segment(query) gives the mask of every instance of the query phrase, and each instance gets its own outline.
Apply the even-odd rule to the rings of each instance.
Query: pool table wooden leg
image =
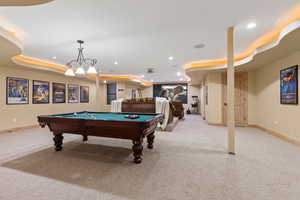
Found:
[[[133,146],[132,148],[134,157],[134,161],[137,165],[138,164],[142,162],[142,158],[143,144],[143,139],[138,139],[140,140],[133,140]]]
[[[83,136],[83,142],[89,141],[88,140],[88,136],[84,135]]]
[[[62,149],[63,140],[64,138],[61,133],[55,134],[57,133],[54,133],[54,137],[53,139],[55,147],[56,152],[57,151],[61,151]]]
[[[150,149],[153,149],[153,145],[155,137],[154,132],[150,134],[147,136],[147,138],[148,146],[146,146]]]

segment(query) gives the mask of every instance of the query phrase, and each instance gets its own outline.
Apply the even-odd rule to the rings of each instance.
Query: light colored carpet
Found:
[[[83,143],[80,137],[72,135],[65,135],[64,151],[54,153],[52,143],[52,136],[48,129],[37,129],[0,135],[0,199],[45,200],[55,199],[59,200],[96,199],[102,200],[111,199],[156,200],[251,200],[300,200],[300,148],[254,129],[248,128],[238,128],[237,133],[237,156],[231,156],[226,153],[226,128],[209,126],[204,123],[198,115],[192,115],[179,122],[173,132],[157,132],[153,150],[144,148],[143,164],[135,165],[132,161],[131,147],[132,143],[128,140],[123,140],[89,137],[89,143]]]

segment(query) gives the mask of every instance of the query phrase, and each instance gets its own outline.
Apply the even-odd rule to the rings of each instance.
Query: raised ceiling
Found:
[[[236,70],[241,71],[248,71],[255,70],[255,69],[263,67],[281,58],[283,58],[294,53],[298,51],[300,51],[300,45],[296,42],[294,41],[299,41],[300,39],[300,28],[299,28],[287,34],[284,38],[281,39],[279,44],[256,55],[251,62],[248,62],[244,64],[236,66]],[[187,75],[193,80],[190,83],[193,85],[199,85],[207,73],[212,71],[212,69],[207,68],[205,69],[191,71],[187,71]],[[225,70],[224,68],[215,68],[216,71]]]
[[[50,2],[50,1],[54,1],[52,0],[0,0],[0,6],[28,6],[37,5]]]
[[[120,1],[102,0],[57,0],[46,4],[27,7],[0,7],[0,26],[13,32],[23,40],[24,46],[23,55],[64,64],[75,57],[77,48],[76,39],[86,40],[85,54],[90,57],[95,57],[101,62],[98,66],[104,73],[146,75],[145,79],[159,81],[170,81],[179,80],[176,72],[182,70],[181,66],[191,61],[206,60],[226,57],[226,29],[230,26],[236,26],[236,53],[244,52],[253,41],[270,30],[295,7],[298,6],[299,0],[287,0],[283,1],[265,0],[237,1],[224,1],[212,0],[208,1],[198,0],[183,1],[165,0],[142,1],[138,0],[124,0]],[[247,31],[246,26],[251,22],[255,22],[257,27]],[[155,68],[155,73],[147,76],[146,69],[150,67]],[[199,49],[193,47],[199,44],[205,44],[205,48]],[[172,61],[168,60],[169,56],[175,57]],[[116,60],[119,65],[113,65]],[[56,60],[52,60],[55,55]]]

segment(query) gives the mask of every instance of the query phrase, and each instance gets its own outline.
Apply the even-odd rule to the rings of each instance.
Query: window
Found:
[[[117,99],[117,89],[116,91],[117,87],[117,84],[115,83],[110,83],[108,84],[107,85],[107,104],[109,105],[112,103],[110,102]]]

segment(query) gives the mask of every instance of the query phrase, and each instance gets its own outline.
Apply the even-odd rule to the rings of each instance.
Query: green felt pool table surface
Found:
[[[105,120],[130,121],[142,122],[147,121],[151,119],[156,117],[159,114],[153,114],[133,113],[121,113],[101,112],[75,112],[73,113],[67,113],[50,115],[50,116],[55,117],[69,118],[86,119],[92,119]],[[125,115],[139,115],[139,118],[133,119],[126,118]]]

